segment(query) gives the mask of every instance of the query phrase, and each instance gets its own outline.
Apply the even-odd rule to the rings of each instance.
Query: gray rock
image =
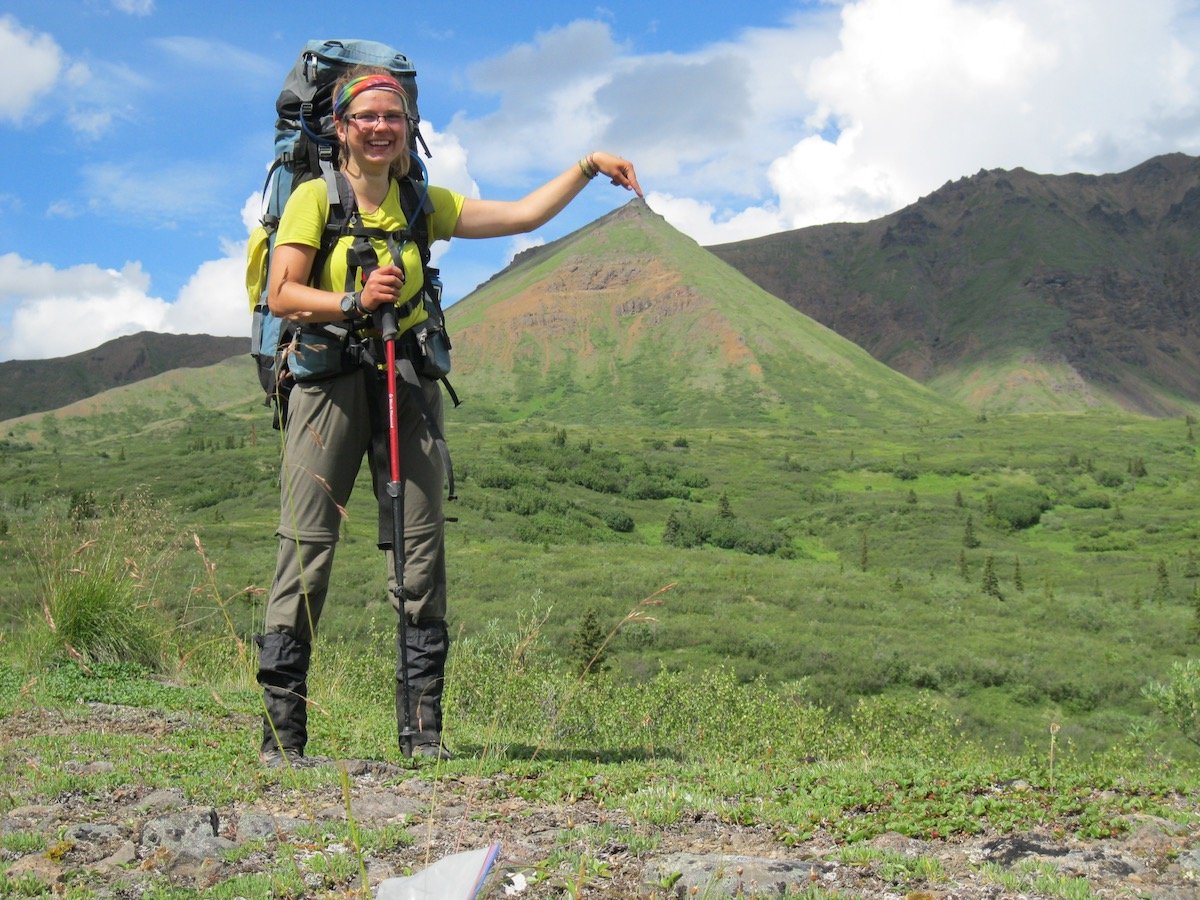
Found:
[[[751,895],[760,897],[781,896],[808,888],[823,869],[820,862],[733,855],[679,853],[652,860],[647,866],[644,875],[644,883],[650,889],[668,891],[667,895],[682,898],[693,896],[693,888],[698,896],[717,898]]]
[[[126,836],[124,829],[117,825],[98,823],[81,823],[69,827],[64,832],[63,837],[76,843],[85,843],[94,844],[110,842],[122,839]]]
[[[1192,877],[1196,877],[1200,878],[1200,849],[1194,849],[1180,853],[1176,860],[1176,863],[1184,873],[1191,873]]]
[[[180,857],[198,861],[217,857],[223,851],[237,846],[234,842],[218,836],[218,818],[215,809],[199,812],[186,812],[148,821],[143,828],[141,846],[143,855],[151,855],[160,849],[168,851],[175,859]]]
[[[154,791],[132,806],[136,814],[158,813],[184,809],[187,804],[183,792],[177,789],[160,789]]]
[[[351,799],[351,814],[358,823],[372,827],[388,823],[405,821],[409,816],[427,810],[427,804],[395,793],[380,791],[374,791]],[[345,802],[325,807],[316,813],[316,818],[320,821],[340,821],[346,818]]]
[[[73,855],[85,862],[92,862],[100,860],[112,853],[114,848],[128,838],[128,830],[117,825],[101,823],[80,823],[68,827],[63,832],[63,838],[73,844]]]
[[[273,815],[269,813],[257,811],[246,811],[239,816],[236,831],[236,840],[240,843],[253,840],[274,840],[282,836],[286,837],[294,834],[299,827],[308,821],[304,819]]]
[[[114,853],[96,863],[94,867],[97,871],[108,872],[132,864],[138,860],[137,849],[132,841],[124,841]]]

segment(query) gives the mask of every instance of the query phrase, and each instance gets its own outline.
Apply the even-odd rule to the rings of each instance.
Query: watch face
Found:
[[[353,295],[347,294],[342,298],[341,305],[341,309],[343,313],[349,314],[353,312],[355,307]]]

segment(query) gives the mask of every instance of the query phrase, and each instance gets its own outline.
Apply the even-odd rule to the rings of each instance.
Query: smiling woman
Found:
[[[408,178],[414,113],[405,86],[388,69],[357,67],[342,75],[330,92],[341,173],[330,179],[315,177],[295,188],[280,218],[268,273],[267,300],[271,313],[299,325],[287,359],[296,384],[287,403],[277,565],[259,643],[259,682],[263,684],[265,709],[262,758],[269,765],[294,765],[303,760],[307,741],[307,672],[346,506],[365,454],[379,505],[378,544],[389,560],[390,600],[398,616],[396,710],[401,750],[407,755],[449,758],[441,737],[441,701],[448,643],[442,487],[449,471],[443,456],[442,399],[436,373],[423,371],[415,327],[428,320],[426,281],[433,279],[424,257],[429,241],[514,235],[537,227],[555,216],[598,174],[642,195],[632,163],[608,153],[593,152],[518,201],[484,201]],[[331,196],[349,215],[329,247]]]

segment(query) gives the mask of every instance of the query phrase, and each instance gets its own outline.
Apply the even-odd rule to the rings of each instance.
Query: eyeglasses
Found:
[[[361,112],[352,114],[347,117],[361,128],[368,129],[376,127],[381,121],[391,129],[407,122],[408,116],[401,114],[379,114],[371,112]]]

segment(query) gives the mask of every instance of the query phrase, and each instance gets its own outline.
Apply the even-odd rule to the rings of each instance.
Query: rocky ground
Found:
[[[505,776],[433,776],[429,770],[415,774],[378,761],[347,761],[348,799],[339,785],[299,790],[284,773],[253,801],[216,808],[189,802],[180,790],[125,785],[102,796],[60,796],[34,805],[0,797],[0,836],[39,833],[45,846],[24,852],[5,841],[0,860],[10,885],[40,882],[48,894],[83,885],[96,897],[160,896],[164,882],[202,894],[239,874],[269,871],[283,850],[290,852],[311,897],[357,896],[326,862],[340,851],[312,838],[311,825],[346,823],[348,813],[362,830],[402,824],[415,839],[411,845],[367,855],[364,868],[373,893],[388,879],[419,871],[449,855],[499,842],[501,851],[483,897],[774,897],[792,895],[891,898],[1113,897],[1200,898],[1200,830],[1149,817],[1136,819],[1120,839],[1083,842],[1049,833],[983,834],[960,840],[922,841],[887,834],[859,847],[861,860],[847,861],[844,847],[823,836],[786,848],[769,827],[740,827],[705,817],[660,828],[633,825],[621,811],[600,808],[589,802],[548,806],[520,800]],[[109,722],[124,730],[144,728],[148,737],[174,727],[170,717],[147,710],[91,704],[89,716],[68,720],[48,711],[20,712],[0,720],[0,759],[6,765],[38,766],[19,751],[22,735],[102,728]],[[1027,873],[1036,864],[1060,878],[1003,883],[994,872]],[[585,850],[582,864],[545,871],[548,858]],[[564,835],[623,835],[575,847]],[[109,761],[79,763],[81,773],[101,774],[114,768]],[[633,847],[630,834],[648,839]]]

